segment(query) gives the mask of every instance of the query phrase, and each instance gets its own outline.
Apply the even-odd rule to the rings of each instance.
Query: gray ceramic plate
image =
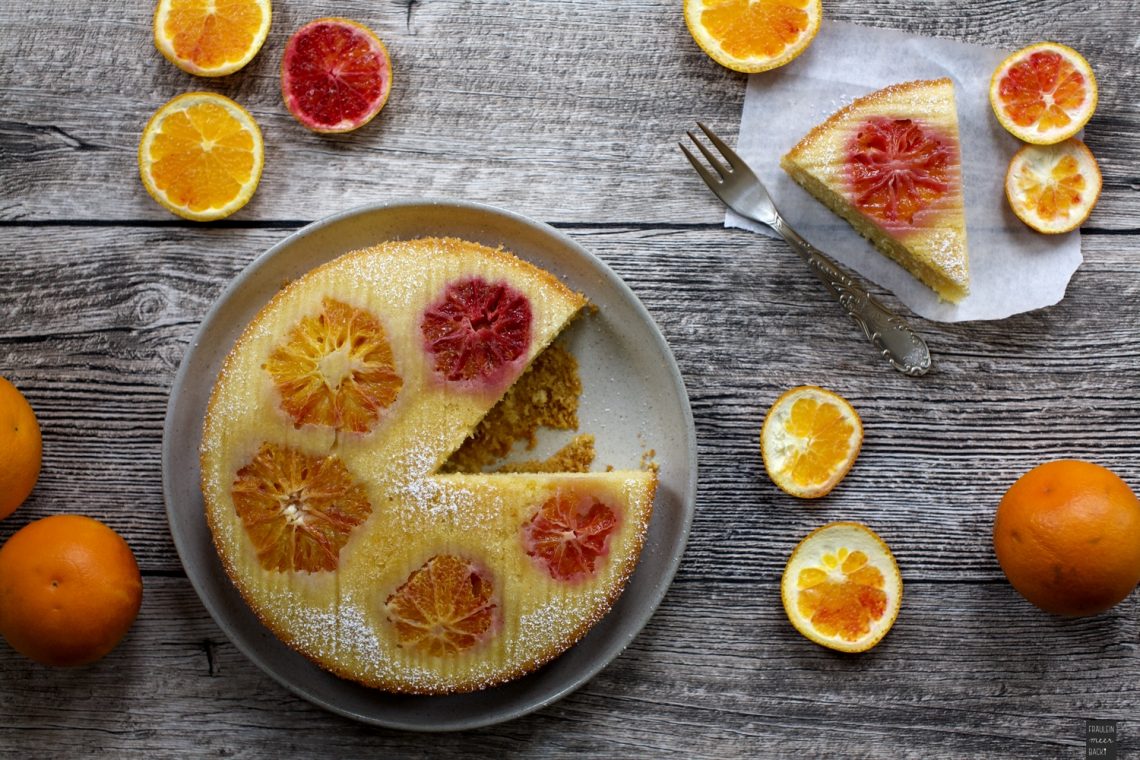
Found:
[[[635,295],[605,264],[556,229],[503,210],[471,203],[447,201],[405,201],[351,210],[305,227],[261,255],[232,282],[206,316],[188,350],[172,388],[164,430],[163,457],[164,493],[172,536],[188,576],[209,612],[236,647],[277,681],[305,699],[337,713],[375,725],[425,731],[460,730],[493,724],[521,716],[559,699],[587,681],[622,652],[649,619],[663,597],[682,556],[694,511],[697,465],[693,421],[682,379],[666,342]],[[369,689],[330,674],[280,643],[255,617],[226,576],[211,541],[199,488],[198,450],[207,400],[221,363],[241,331],[283,283],[340,254],[381,241],[447,234],[504,248],[554,273],[597,305],[599,311],[578,320],[565,337],[580,363],[583,386],[579,427],[596,435],[599,464],[636,468],[650,448],[659,467],[661,480],[646,543],[637,569],[613,610],[573,648],[540,670],[505,685],[470,694],[436,697],[396,695]]]

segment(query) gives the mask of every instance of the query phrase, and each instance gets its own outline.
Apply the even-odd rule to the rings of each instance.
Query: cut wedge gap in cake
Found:
[[[961,151],[953,82],[947,78],[895,84],[859,98],[814,128],[781,159],[781,167],[808,192],[849,223],[881,252],[890,257],[946,301],[959,302],[968,295],[970,279],[963,192]]]

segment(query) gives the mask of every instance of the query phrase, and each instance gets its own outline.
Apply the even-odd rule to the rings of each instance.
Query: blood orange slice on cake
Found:
[[[795,181],[849,223],[880,250],[945,299],[954,303],[963,299],[970,288],[959,135],[953,83],[948,79],[895,84],[856,100],[817,126],[782,158],[781,165]]]

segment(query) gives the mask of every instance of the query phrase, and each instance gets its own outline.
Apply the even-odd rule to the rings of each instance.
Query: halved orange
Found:
[[[145,188],[155,200],[174,214],[196,221],[210,221],[228,216],[246,204],[258,186],[264,161],[264,147],[260,129],[250,114],[236,102],[221,95],[205,92],[192,92],[177,97],[160,108],[150,119],[143,132],[138,153],[140,175]]]
[[[860,451],[863,433],[861,420],[852,406],[839,395],[817,386],[800,386],[787,391],[777,399],[766,415],[761,432],[761,452],[767,472],[777,487],[792,495],[803,498],[819,498],[830,492],[846,475]]]
[[[1076,138],[1071,138],[1061,143],[1049,146],[1027,145],[1017,152],[1012,159],[1006,174],[1005,189],[1008,202],[1016,215],[1030,227],[1042,233],[1055,234],[1067,232],[1077,228],[1088,218],[1099,197],[1102,186],[1102,177],[1095,158],[1085,144]]]
[[[782,603],[791,623],[805,637],[825,647],[846,652],[863,652],[875,646],[893,626],[901,606],[902,580],[894,557],[882,539],[865,525],[853,522],[833,522],[817,529],[804,538],[792,552],[782,577],[781,588]]]
[[[994,113],[1003,127],[1016,137],[1028,143],[1046,145],[1060,142],[1076,134],[1090,119],[1097,105],[1098,93],[1095,76],[1087,60],[1072,48],[1053,42],[1042,42],[1018,50],[1003,60],[992,75],[989,96]]]
[[[683,12],[689,31],[702,50],[723,66],[743,73],[756,73],[783,66],[801,54],[810,44],[819,30],[822,16],[821,0],[684,0]]]
[[[153,21],[154,42],[158,50],[172,63],[188,73],[205,77],[217,77],[235,72],[243,67],[258,53],[268,34],[271,18],[271,0],[158,0]]]

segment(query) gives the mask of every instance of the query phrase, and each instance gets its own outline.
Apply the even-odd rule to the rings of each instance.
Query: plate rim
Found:
[[[636,294],[606,262],[565,233],[548,224],[502,208],[480,202],[441,198],[402,198],[356,206],[309,223],[262,251],[235,275],[207,309],[188,344],[170,388],[164,424],[161,462],[164,504],[171,537],[184,572],[213,622],[233,645],[260,670],[295,695],[332,713],[374,726],[431,733],[470,730],[510,721],[544,708],[580,688],[619,657],[655,615],[678,570],[688,542],[695,513],[699,463],[694,419],[688,392],[674,356],[658,325]],[[299,240],[354,218],[384,212],[407,211],[416,207],[453,208],[504,218],[557,240],[581,256],[611,283],[649,329],[666,367],[669,380],[680,401],[685,430],[684,446],[689,465],[685,488],[679,493],[682,517],[676,545],[656,583],[652,587],[642,618],[632,629],[617,637],[618,648],[609,656],[597,658],[549,694],[505,713],[470,717],[445,724],[424,725],[363,714],[332,703],[270,667],[253,645],[232,634],[221,608],[188,566],[189,539],[175,528],[177,507],[172,481],[174,449],[172,430],[199,345],[223,306],[240,294],[244,286],[277,256]]]

